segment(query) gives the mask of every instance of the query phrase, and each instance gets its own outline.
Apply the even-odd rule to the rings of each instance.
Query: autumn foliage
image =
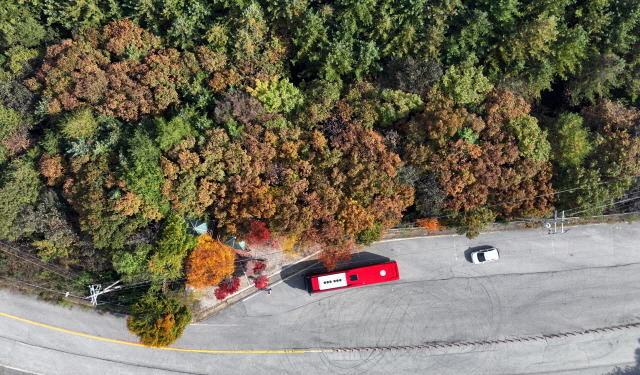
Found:
[[[436,92],[431,92],[425,110],[405,126],[410,135],[407,145],[407,158],[410,162],[426,166],[430,175],[434,177],[444,197],[442,210],[461,213],[446,220],[457,227],[463,232],[470,228],[477,228],[499,215],[508,219],[516,217],[546,215],[552,208],[553,198],[550,180],[549,146],[545,132],[541,131],[535,119],[529,114],[530,106],[520,97],[504,89],[496,89],[488,94],[484,103],[485,111],[482,117],[473,114]],[[483,210],[480,216],[478,208],[492,204],[492,209]],[[540,196],[535,199],[522,199],[531,196]]]
[[[187,280],[186,284],[198,288],[215,285],[233,273],[234,269],[234,254],[232,248],[205,235],[201,235],[198,239],[198,243],[189,256],[187,260],[187,270],[186,274]]]
[[[127,326],[130,331],[140,337],[140,342],[145,345],[155,347],[162,347],[170,345],[181,336],[185,328],[191,321],[192,317],[190,309],[186,306],[182,306],[174,300],[164,296],[158,296],[151,294],[147,294],[132,306],[132,315],[127,321]]]
[[[254,281],[256,288],[261,289],[266,289],[268,285],[268,277],[264,275]]]
[[[340,263],[348,263],[351,259],[351,254],[355,248],[353,240],[348,240],[339,245],[327,246],[322,250],[318,257],[318,258],[323,264],[327,269],[328,271],[332,271],[337,268]]]
[[[195,237],[187,233],[185,219],[205,220],[216,235],[242,237],[250,244],[297,254],[315,243],[324,248],[319,258],[332,270],[348,260],[355,243],[370,245],[397,223],[420,221],[419,225],[433,231],[445,225],[473,237],[489,222],[524,217],[545,218],[554,209],[580,211],[579,215],[633,210],[618,199],[633,191],[633,176],[640,174],[640,63],[638,1],[306,1],[205,1],[20,0],[4,2],[0,15],[0,240],[16,241],[44,259],[92,273],[114,270],[128,279],[151,276],[177,281],[187,272],[191,286],[217,285],[232,273],[233,254],[211,239],[194,251]],[[179,319],[168,313],[153,321],[160,329]],[[20,279],[11,266],[0,275]],[[47,272],[36,277],[47,284]]]
[[[430,232],[437,231],[435,230],[441,229],[440,223],[439,223],[438,219],[422,219],[417,222],[418,226],[426,229]]]
[[[218,300],[223,300],[228,296],[238,291],[240,284],[240,279],[236,277],[232,277],[231,279],[223,282],[219,284],[215,292],[215,295]]]
[[[50,114],[90,107],[102,114],[129,120],[137,120],[140,116],[156,114],[165,110],[170,105],[180,102],[180,92],[186,88],[193,73],[199,64],[192,53],[181,53],[174,49],[160,49],[159,39],[126,18],[106,25],[101,32],[93,29],[87,29],[75,35],[73,39],[64,39],[59,43],[48,48],[44,64],[35,77],[27,82],[32,89],[41,88],[45,96],[51,99],[47,106]]]
[[[257,261],[254,265],[252,271],[254,274],[258,274],[265,270],[266,268],[266,264],[262,262]]]
[[[260,245],[266,241],[271,237],[271,233],[267,228],[265,223],[260,221],[255,220],[250,225],[250,230],[247,236],[246,240],[249,245]]]

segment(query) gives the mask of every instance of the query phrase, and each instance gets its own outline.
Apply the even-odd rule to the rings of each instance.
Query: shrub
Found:
[[[423,220],[418,220],[418,226],[426,229],[430,232],[432,232],[441,229],[441,227],[437,219],[421,219]]]
[[[266,269],[266,264],[262,262],[257,261],[254,265],[252,270],[254,274],[259,274]]]
[[[268,285],[268,277],[266,276],[261,276],[261,277],[257,279],[254,281],[255,285],[258,289],[266,289]]]
[[[228,296],[238,291],[240,284],[240,279],[236,277],[232,277],[231,279],[221,283],[218,285],[218,289],[215,291],[215,295],[218,300],[223,300]]]

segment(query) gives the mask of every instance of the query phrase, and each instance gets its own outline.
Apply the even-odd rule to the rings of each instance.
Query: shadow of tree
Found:
[[[635,350],[635,356],[636,362],[635,366],[627,366],[623,368],[618,366],[612,371],[603,375],[640,375],[640,348]]]

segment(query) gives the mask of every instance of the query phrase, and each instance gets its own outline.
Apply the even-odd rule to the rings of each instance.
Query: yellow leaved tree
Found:
[[[198,239],[198,243],[189,256],[187,262],[186,274],[187,280],[186,284],[195,288],[201,288],[217,284],[232,274],[234,270],[234,253],[232,248],[206,235],[201,235]]]

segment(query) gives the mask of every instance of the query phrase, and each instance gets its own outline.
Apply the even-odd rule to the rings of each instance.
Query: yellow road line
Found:
[[[333,350],[313,350],[309,349],[303,350],[215,350],[189,349],[165,347],[158,348],[145,346],[143,344],[119,340],[105,338],[77,332],[52,326],[25,319],[4,313],[0,311],[0,315],[12,319],[49,329],[74,335],[114,343],[147,348],[171,351],[222,354],[293,354],[308,353],[329,352]]]

